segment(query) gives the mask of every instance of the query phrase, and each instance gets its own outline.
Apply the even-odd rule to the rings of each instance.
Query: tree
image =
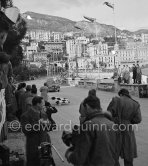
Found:
[[[14,68],[16,66],[19,65],[23,58],[23,51],[21,47],[19,46],[26,33],[27,29],[26,23],[24,19],[20,18],[22,17],[20,16],[19,20],[16,26],[13,26],[12,29],[9,30],[8,35],[6,41],[4,45],[4,50],[7,54],[11,55],[11,61],[13,65]]]
[[[21,46],[16,46],[13,51],[11,55],[10,61],[11,61],[13,67],[14,67],[18,66],[21,62],[23,58],[23,51]]]
[[[12,0],[0,0],[1,7],[6,8],[8,6],[12,6]]]
[[[18,22],[16,26],[15,26],[11,29],[9,30],[8,35],[6,41],[4,45],[4,51],[5,51],[9,54],[11,54],[14,48],[20,44],[22,39],[23,39],[26,33],[27,29],[26,23],[25,20],[20,17]]]

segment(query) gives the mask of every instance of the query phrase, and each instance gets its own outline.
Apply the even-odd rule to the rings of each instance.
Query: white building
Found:
[[[78,39],[78,41],[73,39],[71,40],[67,40],[66,43],[66,51],[69,57],[69,59],[74,59],[77,55],[77,57],[81,57],[82,53],[82,44]]]
[[[137,62],[138,60],[140,64],[144,64],[143,63],[145,64],[148,60],[148,44],[140,42],[129,42],[131,43],[127,43],[127,45],[125,49],[121,49],[117,51],[118,57],[117,57],[119,61],[119,64],[123,65],[128,64],[126,65],[132,66],[132,64]]]
[[[31,41],[30,46],[27,46],[26,49],[26,55],[27,57],[25,58],[29,59],[29,58],[32,54],[37,52],[38,50],[38,43],[32,42]]]
[[[52,32],[51,35],[51,41],[58,42],[59,42],[64,40],[64,36],[63,33],[59,32]]]
[[[30,39],[37,41],[50,41],[50,34],[51,36],[50,31],[40,30],[36,30],[34,31],[28,31],[28,32]]]
[[[143,43],[148,43],[148,34],[143,34],[142,32],[141,38]]]

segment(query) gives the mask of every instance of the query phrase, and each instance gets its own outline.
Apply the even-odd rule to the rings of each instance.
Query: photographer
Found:
[[[49,120],[51,123],[51,130],[57,129],[56,128],[56,124],[52,117],[52,114],[56,113],[59,111],[54,107],[49,103],[50,102],[45,101],[46,111],[47,116]]]
[[[65,156],[69,162],[75,165],[88,166],[114,166],[115,162],[116,155],[115,152],[115,142],[116,144],[115,136],[115,132],[111,129],[113,129],[113,122],[112,122],[108,119],[107,119],[102,111],[100,104],[100,99],[95,96],[89,96],[83,101],[83,105],[84,109],[80,109],[80,113],[83,119],[83,121],[80,126],[79,134],[77,136],[77,141],[75,141],[75,144],[73,148],[69,148],[66,152]]]
[[[47,115],[44,110],[45,106],[45,103],[42,97],[38,96],[35,96],[32,100],[32,105],[29,110],[26,111],[21,117],[22,130],[26,137],[26,148],[27,162],[27,166],[40,166],[40,160],[38,150],[38,145],[39,147],[42,142],[50,142],[50,138],[47,132],[50,131],[50,128],[48,128],[47,129],[48,123],[50,127],[50,123],[48,120]],[[42,127],[45,126],[45,128]]]

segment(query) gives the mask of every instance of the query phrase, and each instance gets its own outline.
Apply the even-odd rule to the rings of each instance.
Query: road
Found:
[[[65,152],[67,148],[63,143],[61,139],[64,124],[66,129],[69,129],[70,124],[78,124],[79,122],[79,112],[78,112],[81,101],[87,96],[88,91],[89,90],[80,88],[72,87],[61,87],[61,92],[49,93],[49,100],[51,96],[60,97],[65,97],[69,99],[70,100],[70,104],[68,105],[56,106],[57,110],[58,108],[58,113],[54,114],[53,117],[57,124],[62,126],[62,130],[55,131],[50,133],[52,142],[57,149],[63,157],[65,161],[63,164],[56,154],[54,150],[53,152],[54,158],[57,165],[58,166],[71,166],[66,161],[64,157]],[[138,131],[134,132],[136,133],[137,144],[138,150],[138,158],[134,160],[134,166],[138,166],[142,165],[143,166],[147,166],[148,162],[148,111],[148,99],[144,99],[134,98],[136,100],[141,104],[142,118],[143,118],[142,122],[138,127]],[[97,90],[97,95],[100,99],[103,110],[107,110],[106,109],[110,101],[113,96],[117,95],[118,94],[108,92],[98,91]],[[41,80],[39,81],[35,81],[29,82],[27,83],[31,84],[35,83],[39,89],[42,86],[45,81],[46,80]],[[123,161],[121,161],[121,166],[123,166]]]

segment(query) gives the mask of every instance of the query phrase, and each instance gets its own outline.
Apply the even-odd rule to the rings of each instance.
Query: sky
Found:
[[[13,0],[14,5],[18,7],[19,8],[21,13],[23,13],[27,11],[38,12],[36,13],[46,14],[54,16],[58,16],[66,18],[75,21],[79,21],[84,20],[83,16],[87,16],[89,17],[96,18],[97,22],[110,25],[114,25],[119,28],[123,30],[123,29],[132,30],[136,30],[144,28],[148,28],[148,0]],[[106,1],[111,3],[111,4],[115,3],[115,11],[113,15],[113,10],[107,6],[103,4]]]

